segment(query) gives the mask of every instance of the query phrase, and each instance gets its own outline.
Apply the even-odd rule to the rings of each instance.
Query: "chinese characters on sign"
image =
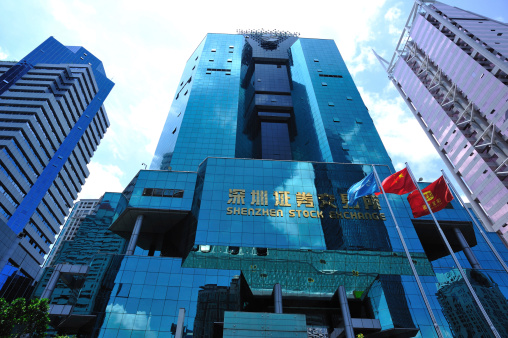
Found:
[[[348,201],[347,194],[340,194],[340,200],[336,200],[335,196],[326,193],[317,195],[319,209],[315,208],[314,197],[311,193],[303,192],[297,192],[293,199],[289,191],[275,191],[271,194],[274,198],[275,206],[280,209],[256,208],[259,206],[268,206],[268,191],[264,190],[253,190],[250,192],[251,198],[250,207],[241,207],[249,204],[245,202],[246,194],[245,189],[229,189],[229,194],[227,204],[235,205],[226,208],[227,215],[262,216],[279,217],[283,217],[285,208],[296,208],[287,210],[288,217],[321,218],[341,219],[374,220],[386,220],[385,214],[378,211],[382,209],[378,198],[374,195],[361,197],[365,211],[360,211],[359,203],[354,206],[348,206]]]

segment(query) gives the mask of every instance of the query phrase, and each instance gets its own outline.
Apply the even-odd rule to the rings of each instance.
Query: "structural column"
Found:
[[[282,306],[282,292],[281,285],[278,283],[274,285],[273,291],[274,301],[275,313],[281,314],[283,313]]]
[[[344,286],[339,286],[338,291],[338,296],[341,308],[343,321],[344,323],[344,327],[345,337],[348,338],[354,338],[354,333],[352,321],[349,309],[346,292]]]
[[[42,294],[41,295],[41,299],[50,299],[55,288],[60,277],[62,265],[60,264],[55,267],[55,268]]]
[[[185,308],[180,308],[178,318],[176,331],[175,336],[175,338],[183,338],[184,325],[185,313]]]
[[[462,249],[472,268],[476,269],[480,269],[482,268],[480,264],[469,245],[466,240],[464,236],[459,228],[455,227],[454,231],[458,239]]]
[[[139,215],[136,220],[134,227],[128,246],[126,253],[126,255],[133,255],[135,249],[142,224],[143,219],[143,215]]]

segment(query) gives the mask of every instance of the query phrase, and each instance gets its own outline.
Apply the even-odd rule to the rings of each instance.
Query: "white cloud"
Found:
[[[413,115],[406,109],[404,101],[400,97],[389,90],[385,90],[386,94],[382,96],[377,93],[367,92],[363,87],[358,87],[364,102],[369,109],[370,114],[380,135],[384,145],[393,161],[395,168],[400,169],[404,167],[404,163],[408,162],[417,176],[422,177],[427,181],[432,181],[441,175],[438,170],[445,167],[437,153]]]
[[[401,36],[400,35],[402,31],[402,27],[391,24],[389,26],[389,34],[397,36]]]
[[[401,11],[400,9],[396,7],[391,7],[386,13],[384,17],[385,19],[389,21],[393,21],[397,19],[401,16]]]
[[[6,54],[3,50],[1,46],[0,48],[0,60],[6,60],[8,56],[8,54]]]
[[[94,198],[99,198],[103,195],[105,191],[112,192],[119,192],[123,191],[124,187],[120,180],[123,175],[123,171],[118,166],[112,165],[105,165],[92,161],[88,166],[90,173],[82,190],[78,196],[79,199]]]

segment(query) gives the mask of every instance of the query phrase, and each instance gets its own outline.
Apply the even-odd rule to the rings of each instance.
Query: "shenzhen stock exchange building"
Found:
[[[359,334],[371,337],[481,337],[508,336],[508,274],[493,250],[506,259],[508,254],[498,235],[484,232],[456,199],[435,215],[464,272],[460,273],[430,216],[414,219],[405,196],[388,195],[400,232],[397,228],[383,195],[362,197],[356,206],[348,207],[346,193],[349,187],[373,171],[373,163],[382,180],[395,171],[367,109],[333,40],[301,38],[288,32],[243,31],[236,34],[208,34],[188,59],[149,170],[141,170],[122,193],[105,193],[94,216],[87,216],[73,241],[63,245],[51,266],[45,269],[34,295],[50,298],[52,327],[61,333],[109,337],[347,337]]]

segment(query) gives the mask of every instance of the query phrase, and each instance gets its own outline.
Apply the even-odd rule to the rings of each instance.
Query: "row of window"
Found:
[[[227,52],[232,53],[234,52],[234,46],[229,46],[229,51]],[[211,49],[211,52],[216,52],[216,49]],[[197,58],[196,59],[197,61]]]
[[[241,248],[238,246],[228,246],[227,251],[227,253],[234,255],[238,255],[242,249],[244,253],[245,252],[248,252],[258,256],[267,256],[268,254],[268,248],[257,247],[255,248]],[[215,252],[214,251],[214,246],[210,245],[195,245],[192,249],[192,251],[199,251],[203,253]]]
[[[332,107],[334,106],[334,102],[329,101],[328,104],[328,106],[332,106]],[[352,97],[348,96],[346,96],[346,99],[350,101],[352,101]]]
[[[231,69],[221,69],[207,68],[207,71],[218,71],[231,72]]]
[[[144,188],[142,196],[165,197],[168,197],[183,198],[184,192],[184,190],[178,189],[166,189],[148,188]]]

